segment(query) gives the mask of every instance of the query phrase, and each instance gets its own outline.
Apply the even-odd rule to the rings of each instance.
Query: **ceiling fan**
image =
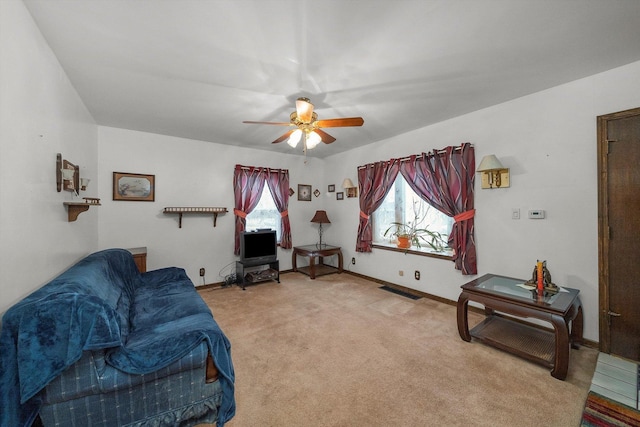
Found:
[[[313,110],[314,107],[308,98],[301,97],[296,100],[296,110],[290,114],[290,122],[272,122],[250,121],[243,121],[243,123],[252,124],[263,124],[296,127],[281,136],[271,143],[279,143],[286,140],[289,145],[295,148],[300,140],[303,140],[304,151],[314,148],[321,141],[327,144],[334,142],[335,138],[322,130],[321,128],[334,127],[339,127],[362,126],[364,122],[363,117],[338,118],[318,120],[317,115]]]

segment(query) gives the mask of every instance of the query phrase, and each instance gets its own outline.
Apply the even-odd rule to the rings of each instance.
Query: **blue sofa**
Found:
[[[235,415],[234,375],[229,342],[183,269],[172,267],[139,274],[130,252],[122,249],[110,249],[91,254],[8,310],[3,317],[0,338],[0,426],[30,426],[39,415],[43,425],[143,426],[191,426],[201,423],[215,423],[220,427]]]

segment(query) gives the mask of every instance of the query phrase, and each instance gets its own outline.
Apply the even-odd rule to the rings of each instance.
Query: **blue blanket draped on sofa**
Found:
[[[129,252],[121,249],[110,249],[89,255],[62,274],[9,309],[3,317],[0,339],[0,426],[30,426],[39,410],[41,403],[38,393],[53,379],[81,358],[83,351],[107,349],[105,357],[108,363],[121,371],[131,374],[146,374],[165,367],[180,359],[205,341],[218,369],[223,396],[218,413],[218,426],[223,426],[235,413],[234,386],[234,372],[230,354],[230,343],[215,321],[209,309],[197,293],[191,281],[182,269],[172,267],[140,274]]]

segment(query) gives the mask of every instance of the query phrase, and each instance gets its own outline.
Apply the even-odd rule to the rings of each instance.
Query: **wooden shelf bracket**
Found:
[[[100,206],[99,199],[85,198],[86,202],[63,202],[64,205],[67,206],[68,214],[68,222],[72,222],[76,221],[80,213],[84,212],[88,210],[90,206]]]

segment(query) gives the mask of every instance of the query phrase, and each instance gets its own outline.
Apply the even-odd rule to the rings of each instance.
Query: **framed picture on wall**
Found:
[[[337,192],[336,195],[336,199],[339,200],[343,200],[344,198],[344,192]]]
[[[311,185],[299,184],[298,185],[298,200],[303,201],[311,201],[312,189]]]
[[[113,200],[126,201],[155,201],[155,175],[117,172],[113,172]]]
[[[329,185],[328,186],[328,192],[335,192],[335,184],[331,184]]]

